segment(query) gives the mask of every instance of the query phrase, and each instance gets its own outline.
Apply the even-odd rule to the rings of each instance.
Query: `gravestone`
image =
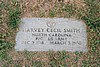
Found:
[[[25,50],[30,51],[47,51],[51,50],[56,51],[64,51],[62,50],[74,52],[75,51],[81,51],[85,52],[89,51],[87,49],[87,40],[86,27],[85,23],[79,20],[68,19],[64,18],[23,18],[22,20],[22,24],[21,22],[19,26],[19,31],[16,36],[16,45],[15,47],[16,51],[21,51]]]

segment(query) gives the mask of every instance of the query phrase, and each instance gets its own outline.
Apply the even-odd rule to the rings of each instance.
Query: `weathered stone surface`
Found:
[[[75,51],[81,51],[86,52],[87,50],[87,41],[86,26],[84,23],[84,22],[77,20],[62,18],[24,18],[23,17],[22,22],[19,26],[19,31],[16,36],[16,45],[15,47],[16,51],[21,51],[25,50],[30,51],[47,51],[51,50],[58,51],[62,51],[62,50],[74,52]]]

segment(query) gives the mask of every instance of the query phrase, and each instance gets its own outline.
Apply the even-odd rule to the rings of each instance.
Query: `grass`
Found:
[[[99,23],[100,19],[100,16],[98,15],[100,10],[99,5],[100,3],[96,2],[98,1],[92,0],[86,0],[86,2],[85,2],[87,6],[90,6],[87,8],[87,12],[86,16],[83,17],[83,19],[88,23],[86,24],[92,28],[93,29],[97,29],[95,28],[100,27],[100,21]]]
[[[51,16],[49,17],[54,17],[55,15],[55,11],[53,10],[51,10],[49,15]]]
[[[66,17],[70,17],[75,13],[74,9],[75,11],[74,6],[73,4],[66,4],[68,5],[64,5],[62,9],[64,11],[67,13]]]
[[[20,22],[20,14],[22,13],[20,12],[20,8],[19,8],[20,7],[18,3],[16,0],[12,0],[14,6],[15,5],[15,9],[11,8],[9,9],[9,12],[8,12],[9,24],[12,28],[16,28]],[[16,4],[16,5],[15,4]]]
[[[17,7],[15,9],[17,10],[14,10],[12,6],[8,3],[6,3],[2,1],[0,1],[0,10],[1,8],[0,15],[0,20],[1,18],[0,23],[0,27],[2,31],[3,28],[3,31],[6,30],[6,32],[1,32],[0,30],[0,61],[2,62],[6,62],[4,61],[8,62],[9,65],[12,60],[12,58],[10,57],[8,52],[12,49],[10,48],[13,48],[15,44],[13,42],[12,44],[10,40],[10,43],[8,38],[12,36],[8,36],[11,35],[12,35],[9,31],[9,30],[13,30],[11,29],[10,28],[16,28],[17,28],[17,24],[18,25],[20,20],[19,15],[20,17],[20,12],[17,4],[15,7]],[[4,23],[8,24],[7,25],[2,27],[3,22]],[[5,29],[5,27],[9,28],[7,31],[7,29]],[[3,66],[6,67],[6,65]]]
[[[0,41],[0,60],[4,60],[8,59],[7,52],[7,50],[15,46],[13,45],[15,44],[10,43],[5,40],[5,36],[6,38],[7,34],[0,34],[0,39],[3,39],[1,40]]]
[[[9,13],[9,24],[12,28],[16,28],[18,25],[20,21],[19,15],[20,17],[20,13],[17,7],[17,10],[10,10]]]
[[[42,65],[41,61],[32,61],[32,66],[35,67],[42,67]]]
[[[59,50],[57,53],[49,52],[49,55],[48,55],[50,59],[50,61],[49,65],[52,67],[67,67],[66,60],[66,58],[69,56],[66,55],[66,51],[59,52]],[[57,55],[57,56],[56,57],[56,55]]]
[[[21,52],[17,52],[10,48],[14,48],[14,44],[10,41],[15,38],[13,33],[16,33],[12,30],[16,30],[18,25],[20,22],[21,11],[23,11],[18,7],[20,7],[20,3],[19,2],[15,0],[12,0],[6,3],[3,1],[0,2],[0,10],[1,8],[0,15],[0,27],[5,29],[7,31],[2,33],[0,31],[0,63],[2,63],[2,66],[0,67],[23,67],[21,66],[30,67],[98,67],[100,66],[99,61],[100,61],[99,59],[100,51],[99,47],[100,43],[99,37],[100,33],[99,34],[100,20],[100,6],[99,8],[100,3],[96,0],[84,0],[85,7],[84,7],[85,9],[76,6],[78,5],[74,3],[75,4],[68,3],[64,4],[63,2],[53,3],[54,7],[51,9],[50,9],[48,13],[39,11],[34,9],[33,12],[36,13],[34,17],[38,17],[36,16],[43,17],[62,17],[69,18],[74,17],[82,20],[86,23],[88,31],[88,42],[89,51],[87,53],[79,52],[70,52],[60,51],[56,52],[52,51],[44,52],[27,52],[29,51]],[[19,59],[19,57],[23,57],[22,59],[23,61],[14,62],[13,58],[14,59]],[[7,30],[3,24],[4,23],[8,24],[7,25]],[[40,7],[37,3],[36,8],[40,8]],[[25,7],[25,4],[22,4],[22,7]],[[37,13],[34,11],[37,11],[41,13]],[[48,16],[44,15],[47,14],[48,14]],[[24,9],[23,12],[25,11]],[[15,54],[10,54],[13,53]],[[29,66],[28,64],[29,62]]]

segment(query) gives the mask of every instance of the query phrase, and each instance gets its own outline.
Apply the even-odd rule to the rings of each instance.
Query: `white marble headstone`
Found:
[[[21,51],[25,50],[30,51],[47,51],[51,50],[56,51],[64,51],[62,50],[74,52],[75,51],[81,51],[85,52],[89,51],[87,49],[87,40],[86,27],[85,23],[79,20],[68,19],[64,18],[23,18],[22,20],[22,24],[21,22],[19,26],[19,31],[16,36],[16,45],[15,47],[16,51]]]

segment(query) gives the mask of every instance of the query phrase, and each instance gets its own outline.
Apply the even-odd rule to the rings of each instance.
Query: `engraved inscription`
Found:
[[[69,51],[87,51],[87,45],[86,47],[87,41],[86,28],[86,24],[85,26],[84,22],[77,20],[68,19],[62,18],[24,18],[22,19],[23,23],[21,23],[19,27],[19,31],[16,36],[16,44],[15,49],[18,51],[28,50],[29,51],[50,51],[48,50],[60,51],[64,50]]]

